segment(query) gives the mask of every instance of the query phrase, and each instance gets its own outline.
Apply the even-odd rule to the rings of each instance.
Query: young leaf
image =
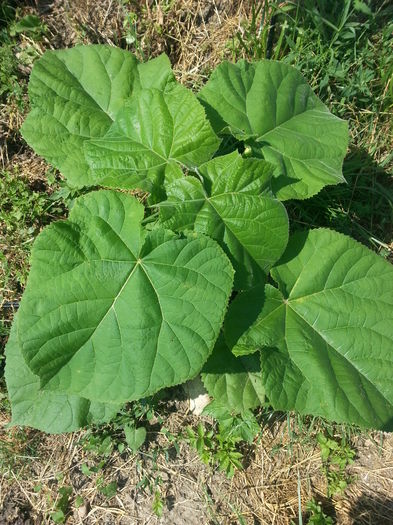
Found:
[[[79,198],[72,209],[69,220],[53,223],[38,236],[32,252],[31,271],[19,312],[19,340],[23,355],[30,369],[39,376],[44,389],[62,391],[99,401],[116,403],[148,396],[161,388],[184,382],[197,374],[210,354],[218,335],[232,286],[233,270],[226,256],[215,242],[200,234],[181,239],[171,232],[160,229],[147,233],[140,225],[145,209],[136,199],[128,195],[111,191],[98,191]]]
[[[125,101],[131,98],[145,88],[164,89],[167,83],[174,80],[168,57],[164,55],[144,64],[138,63],[136,57],[129,52],[108,45],[88,45],[62,50],[48,51],[35,63],[30,77],[29,94],[32,110],[26,119],[21,129],[22,135],[31,147],[62,172],[72,186],[79,187],[93,185],[92,181],[88,174],[88,166],[84,158],[83,143],[90,138],[103,137],[111,126],[118,112],[124,105]]]
[[[329,230],[321,229],[294,234],[281,261],[271,273],[282,291],[267,287],[265,304],[259,318],[238,342],[242,345],[261,349],[262,371],[266,393],[274,408],[281,410],[296,410],[302,413],[319,415],[335,421],[353,423],[359,426],[393,430],[393,391],[391,379],[393,331],[393,267],[380,257],[350,238]]]
[[[281,62],[264,60],[250,64],[244,61],[234,64],[227,62],[220,64],[199,94],[200,100],[205,106],[209,118],[216,132],[229,133],[251,145],[255,152],[260,152],[266,160],[278,166],[279,176],[276,180],[275,187],[279,200],[310,198],[326,185],[344,182],[341,169],[348,142],[347,124],[330,113],[327,108],[312,91],[301,74],[296,69]]]
[[[198,100],[191,92],[181,85],[171,84],[164,92],[156,89],[143,90],[118,113],[116,121],[103,138],[89,140],[85,145],[86,158],[91,170],[91,179],[94,184],[126,188],[140,188],[154,193],[163,184],[166,170],[183,165],[192,168],[210,159],[219,146],[219,140],[213,131]]]
[[[35,15],[26,15],[21,19],[17,22],[14,22],[10,25],[9,30],[11,36],[15,36],[20,33],[29,33],[36,34],[38,37],[40,34],[45,32],[45,25],[41,21],[39,17]]]
[[[236,289],[247,288],[262,280],[265,274],[280,257],[285,249],[288,239],[288,220],[285,208],[281,203],[267,194],[260,195],[269,189],[272,170],[268,163],[257,159],[244,159],[235,152],[223,157],[218,157],[201,166],[198,171],[204,179],[204,183],[194,177],[181,178],[167,186],[168,200],[160,204],[160,221],[164,226],[174,230],[184,230],[191,229],[208,235],[218,241],[230,258],[235,270],[235,285]]]
[[[49,433],[58,433],[74,431],[91,423],[101,423],[110,420],[119,409],[120,405],[106,404],[90,401],[75,395],[68,395],[61,393],[41,390],[39,377],[33,374],[24,361],[18,342],[17,329],[17,319],[15,319],[6,348],[6,361],[5,376],[12,409],[12,425],[30,426]]]
[[[137,428],[133,425],[125,425],[124,429],[126,441],[133,453],[136,453],[141,446],[142,446],[146,439],[146,428],[142,427]]]
[[[211,355],[205,365],[202,371],[202,380],[206,389],[211,397],[221,406],[225,406],[229,412],[241,413],[261,405],[264,401],[265,395],[262,380],[259,355],[253,355],[241,357],[235,357],[228,348],[223,337],[224,336],[220,336]]]

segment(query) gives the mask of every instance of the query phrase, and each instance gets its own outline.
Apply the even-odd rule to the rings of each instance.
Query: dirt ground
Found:
[[[148,444],[136,455],[112,452],[98,472],[86,475],[85,466],[94,467],[101,459],[81,446],[85,432],[56,436],[47,436],[35,431],[28,431],[17,441],[3,435],[11,444],[12,464],[4,472],[0,484],[0,524],[30,524],[53,523],[48,517],[49,511],[55,507],[61,487],[72,487],[67,523],[71,524],[178,525],[244,525],[287,525],[299,522],[299,495],[304,511],[306,502],[313,498],[324,505],[324,509],[341,525],[364,524],[391,525],[393,512],[393,435],[378,435],[355,437],[356,459],[347,472],[353,478],[346,492],[328,501],[326,497],[326,478],[323,474],[320,451],[313,440],[299,434],[294,439],[290,434],[297,431],[295,417],[290,422],[290,432],[286,418],[265,428],[257,445],[245,450],[245,468],[229,480],[220,472],[204,465],[196,453],[184,441],[180,441],[178,451],[162,430],[155,431],[153,425],[148,433]],[[164,426],[174,437],[188,424],[196,424],[196,417],[187,413],[186,403],[176,403],[175,412],[166,404]],[[108,500],[99,490],[101,477],[108,484],[115,481],[117,485],[116,495]],[[163,504],[162,515],[159,519],[153,511],[154,486],[159,486]],[[83,497],[84,504],[76,509],[76,496]],[[15,450],[15,443],[21,443],[21,450]]]
[[[352,444],[356,451],[355,460],[348,470],[351,481],[345,492],[329,501],[326,497],[327,483],[323,472],[320,450],[315,441],[299,428],[296,417],[278,419],[266,425],[257,442],[244,450],[245,468],[229,480],[222,473],[203,464],[196,453],[182,440],[176,447],[158,425],[150,424],[148,444],[136,455],[115,451],[103,459],[104,463],[95,473],[94,468],[100,460],[80,444],[87,432],[50,437],[34,430],[4,429],[10,415],[5,411],[0,417],[0,524],[30,524],[53,523],[49,515],[60,498],[61,487],[72,487],[67,524],[210,525],[284,525],[302,523],[299,517],[299,500],[304,518],[306,502],[315,497],[340,525],[393,524],[393,435],[376,433],[352,437]],[[199,86],[205,79],[209,69],[231,53],[227,43],[250,13],[250,3],[245,0],[181,0],[163,1],[148,0],[130,3],[138,21],[138,39],[136,50],[140,56],[154,56],[165,51],[169,55],[178,79],[190,87]],[[39,53],[49,48],[56,49],[89,42],[123,44],[125,9],[131,7],[125,2],[110,0],[38,0],[25,4],[25,12],[38,13],[48,27],[45,38],[39,43],[25,39],[25,45],[35,45]],[[3,166],[8,169],[16,166],[34,181],[43,181],[48,166],[24,144],[18,133],[24,115],[13,108],[2,107],[0,111],[1,159]],[[166,404],[162,411],[165,427],[174,438],[189,424],[196,425],[199,420],[189,412],[185,401]],[[160,489],[163,507],[160,519],[152,510],[157,485]],[[115,481],[119,490],[109,499],[100,490],[102,479],[106,485]],[[77,509],[76,496],[83,497],[83,504]],[[86,475],[86,465],[92,470]],[[19,299],[11,294],[8,299]]]

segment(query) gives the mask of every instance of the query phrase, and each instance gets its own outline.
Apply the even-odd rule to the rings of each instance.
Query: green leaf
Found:
[[[34,64],[29,83],[29,95],[32,109],[21,129],[22,135],[31,147],[62,172],[72,186],[81,187],[94,184],[88,173],[88,167],[84,155],[83,144],[87,139],[103,137],[111,126],[117,114],[127,100],[134,98],[144,88],[164,89],[165,85],[173,79],[168,57],[164,55],[141,65],[133,54],[127,51],[107,45],[90,45],[55,51],[48,51]]]
[[[301,413],[319,415],[331,420],[387,430],[393,430],[393,391],[391,377],[393,362],[393,266],[354,240],[330,230],[321,229],[294,234],[280,263],[271,273],[279,285],[280,291],[268,286],[265,291],[266,300],[259,318],[239,341],[242,345],[261,349],[262,372],[267,396],[275,409],[284,410],[295,409]]]
[[[373,14],[372,10],[371,9],[366,3],[361,0],[355,0],[354,3],[354,9],[357,11],[369,16],[372,16]]]
[[[39,235],[33,247],[30,274],[19,312],[19,339],[23,355],[30,369],[40,377],[42,388],[79,395],[96,401],[116,403],[145,397],[162,388],[184,382],[198,373],[209,355],[218,336],[232,286],[233,270],[226,256],[215,242],[205,236],[197,235],[181,238],[166,230],[158,229],[148,234],[140,225],[145,209],[136,199],[128,195],[111,191],[98,191],[79,198],[72,209],[69,220],[53,223]]]
[[[275,189],[280,200],[309,198],[327,185],[345,182],[342,173],[342,163],[347,150],[348,138],[347,124],[330,113],[326,106],[316,96],[303,77],[296,69],[281,62],[264,60],[250,64],[244,61],[234,64],[223,62],[213,73],[210,79],[201,91],[199,97],[216,132],[221,133],[230,133],[249,144],[255,152],[260,152],[265,159],[278,167],[278,176],[275,182]]]
[[[127,188],[139,188],[152,192],[164,182],[165,170],[173,171],[178,165],[193,168],[210,159],[218,147],[219,141],[206,118],[203,108],[191,91],[180,85],[170,84],[164,92],[157,89],[143,90],[120,111],[115,122],[103,138],[91,140],[85,144],[86,157],[91,169],[91,179],[94,184]]]
[[[265,395],[262,380],[259,355],[253,355],[241,357],[235,357],[228,348],[223,337],[224,336],[220,336],[211,355],[203,368],[201,376],[205,387],[211,397],[221,406],[225,406],[229,412],[242,413],[249,409],[254,408],[263,404]]]
[[[35,15],[27,15],[17,22],[12,23],[9,29],[11,37],[21,33],[36,33],[38,34],[45,31],[45,27],[42,23],[39,17]]]
[[[224,325],[223,329],[225,340],[234,355],[238,355],[242,354],[238,341],[241,336],[253,325],[260,313],[264,303],[265,297],[265,278],[256,286],[249,290],[238,293],[234,299],[230,304],[224,321]],[[244,354],[252,353],[250,347],[246,346]]]
[[[64,523],[66,518],[64,512],[61,510],[56,510],[50,514],[51,519],[56,523]]]
[[[102,478],[102,481],[98,483],[98,491],[102,494],[108,499],[109,499],[113,498],[116,494],[118,488],[117,483],[116,481],[113,481],[107,484],[104,483]]]
[[[77,495],[74,502],[75,508],[78,509],[83,505],[85,504],[85,502],[82,496],[78,495]]]
[[[194,230],[208,235],[218,241],[230,258],[235,270],[235,287],[238,289],[250,287],[263,279],[265,274],[280,257],[285,249],[288,239],[288,220],[285,208],[281,203],[267,194],[260,194],[269,190],[272,173],[271,166],[262,160],[254,159],[244,159],[235,151],[231,154],[213,159],[200,167],[197,172],[205,179],[203,183],[198,179],[190,176],[176,180],[167,187],[168,200],[160,204],[160,221],[164,226],[174,230]]]
[[[251,410],[247,410],[237,414],[235,414],[217,399],[208,404],[203,411],[203,415],[207,415],[216,419],[219,423],[219,437],[225,440],[231,439],[247,441],[248,443],[252,443],[256,435],[262,430],[256,418]]]
[[[41,390],[39,377],[33,374],[24,361],[18,342],[17,329],[17,317],[14,322],[6,348],[6,361],[5,376],[12,409],[12,425],[20,425],[33,427],[51,433],[58,433],[74,431],[90,423],[101,423],[107,421],[116,414],[120,407],[116,405],[93,402],[78,396]]]
[[[147,433],[146,432],[146,428],[142,427],[137,428],[132,425],[126,425],[124,428],[126,442],[133,453],[136,453],[143,444],[145,442]]]
[[[231,345],[233,354],[237,356],[247,355],[263,348],[276,344],[279,339],[278,334],[285,334],[285,319],[283,305],[283,298],[281,292],[276,288],[270,285],[261,286],[251,289],[248,295],[242,294],[236,299],[228,312],[228,319],[226,320],[225,331],[227,338]],[[249,313],[251,313],[250,320],[256,318],[255,323],[242,323],[245,329],[244,333],[240,334],[240,325],[229,329],[228,324],[231,319],[235,320],[237,315],[244,320]],[[256,310],[259,306],[259,313],[256,317]]]

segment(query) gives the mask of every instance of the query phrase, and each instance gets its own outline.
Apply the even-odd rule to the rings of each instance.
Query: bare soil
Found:
[[[294,416],[288,425],[286,418],[276,421],[265,428],[256,444],[245,448],[245,470],[238,471],[230,481],[216,469],[204,465],[194,450],[183,440],[178,442],[179,450],[167,439],[160,426],[151,425],[148,430],[148,442],[137,455],[113,451],[107,459],[89,452],[83,444],[84,431],[68,435],[50,436],[31,430],[21,436],[19,430],[2,435],[10,444],[10,465],[2,468],[3,474],[0,480],[0,524],[24,524],[53,523],[49,517],[59,498],[59,488],[72,487],[67,520],[68,524],[123,524],[208,525],[215,524],[280,525],[298,523],[299,507],[298,499],[300,494],[304,519],[306,502],[314,497],[335,520],[341,525],[391,524],[393,507],[393,435],[376,435],[354,437],[357,456],[348,473],[354,478],[344,494],[337,496],[330,502],[326,497],[326,478],[323,473],[320,452],[315,440],[300,432]],[[195,426],[200,419],[188,413],[187,403],[183,401],[172,405],[168,401],[162,409],[165,428],[174,436],[180,435],[188,423]],[[100,493],[100,478],[107,484],[115,481],[118,488],[115,496],[109,499]],[[153,511],[154,492],[160,490],[163,506],[162,515],[159,519]],[[86,476],[82,466],[96,467],[102,459],[105,463],[98,472]],[[82,496],[84,503],[80,508],[76,508],[76,496]]]

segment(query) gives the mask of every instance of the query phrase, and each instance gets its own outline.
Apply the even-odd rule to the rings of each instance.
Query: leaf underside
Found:
[[[221,134],[230,133],[251,146],[254,151],[262,154],[265,159],[278,167],[278,175],[275,181],[275,190],[279,200],[308,198],[320,191],[326,185],[344,182],[342,171],[342,163],[347,150],[348,138],[347,124],[330,113],[326,106],[319,100],[303,77],[296,69],[281,62],[263,60],[254,64],[241,61],[236,64],[223,61],[213,73],[210,79],[200,92],[199,97],[216,132]]]
[[[31,370],[40,377],[42,388],[64,392],[103,402],[118,403],[147,396],[162,388],[184,382],[198,373],[209,355],[217,338],[232,287],[233,271],[226,256],[214,241],[199,235],[181,238],[166,230],[159,229],[148,233],[140,226],[144,208],[134,197],[111,191],[98,191],[78,199],[70,214],[69,220],[53,223],[39,235],[34,246],[31,260],[32,268],[19,312],[19,343],[25,360]]]
[[[263,377],[267,396],[276,410],[295,410],[307,414],[319,415],[338,422],[347,422],[366,427],[393,430],[393,390],[391,380],[393,360],[393,268],[389,263],[352,239],[329,230],[320,229],[294,234],[279,264],[273,269],[272,274],[279,286],[279,291],[268,284],[265,288],[265,301],[258,319],[239,339],[233,349],[235,353],[244,354],[247,348],[251,351],[260,350]]]

